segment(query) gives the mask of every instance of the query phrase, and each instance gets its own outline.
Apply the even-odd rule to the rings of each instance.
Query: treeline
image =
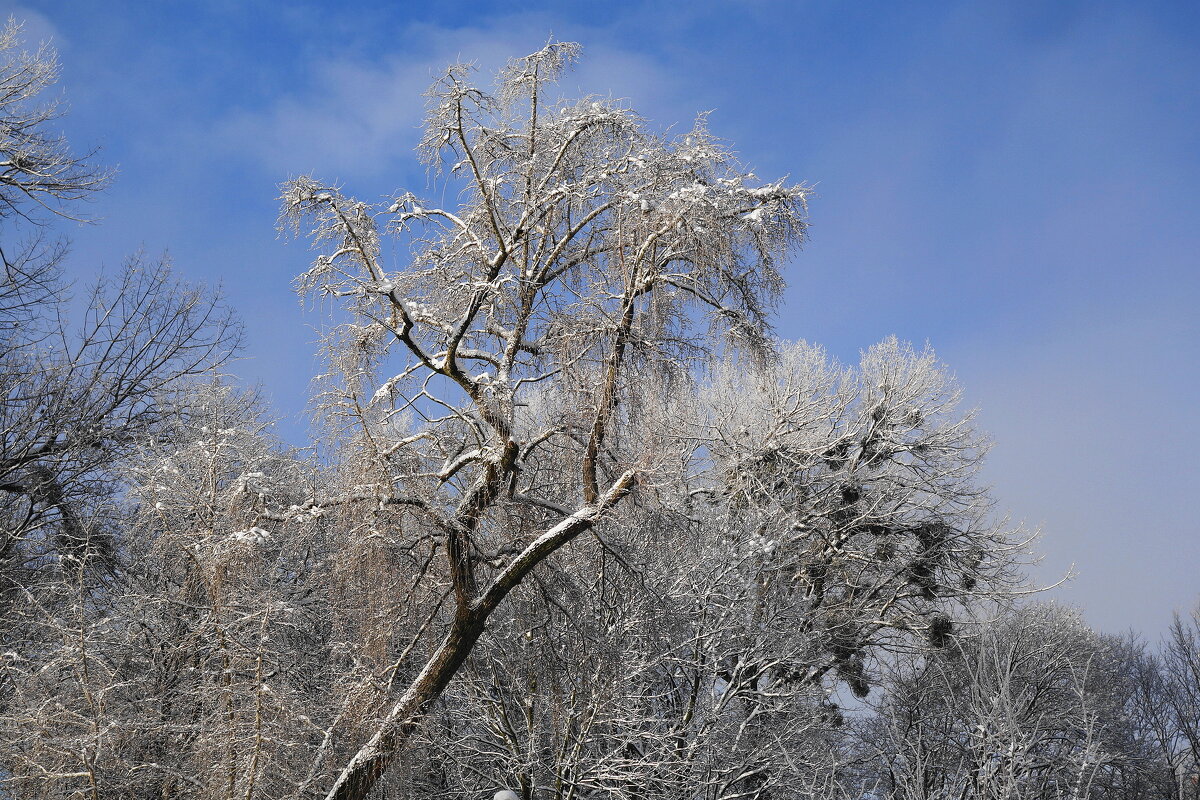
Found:
[[[44,227],[107,178],[44,131],[55,112],[40,99],[56,75],[52,53],[21,51],[13,24],[0,39],[0,191],[5,269],[0,299],[0,796],[19,798],[336,798],[395,797],[646,798],[1194,798],[1200,700],[1200,619],[1178,620],[1161,650],[1091,632],[1067,609],[1019,605],[1030,537],[999,522],[975,474],[986,447],[936,356],[889,338],[846,367],[812,345],[774,340],[768,322],[783,283],[777,268],[804,240],[806,187],[758,181],[702,125],[674,138],[653,133],[619,101],[557,101],[548,92],[579,46],[557,42],[503,69],[492,92],[474,86],[469,68],[454,66],[432,91],[422,155],[459,205],[445,210],[409,194],[368,205],[308,177],[283,187],[284,226],[313,239],[319,253],[297,287],[333,304],[315,407],[320,439],[306,451],[273,439],[268,408],[219,372],[239,343],[238,324],[217,298],[173,280],[166,266],[136,259],[93,291],[81,320],[72,323],[58,246]],[[399,266],[383,258],[391,249],[410,253]]]
[[[885,672],[883,697],[847,725],[847,774],[861,774],[860,785],[869,794],[893,797],[1021,797],[1196,798],[1200,713],[1200,607],[1189,617],[1177,617],[1159,647],[1149,647],[1134,635],[1114,636],[1091,631],[1073,610],[1053,605],[1033,605],[1003,614],[981,626],[978,635],[944,651],[897,660]]]

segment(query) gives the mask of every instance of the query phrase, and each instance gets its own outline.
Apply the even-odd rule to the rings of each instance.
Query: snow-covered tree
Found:
[[[106,495],[113,465],[171,413],[157,399],[163,389],[221,363],[237,344],[237,328],[228,313],[206,292],[173,280],[168,265],[134,257],[116,277],[100,281],[88,295],[82,321],[74,324],[68,311],[67,287],[59,271],[64,245],[48,238],[44,223],[56,216],[68,216],[79,202],[103,186],[107,173],[92,165],[90,156],[76,156],[49,128],[57,116],[56,104],[44,96],[58,75],[54,53],[44,47],[32,52],[22,49],[18,25],[11,21],[0,31],[0,223],[4,224],[0,253],[0,387],[0,521],[0,598],[6,597],[45,558],[103,555],[108,534],[89,502]]]
[[[1200,795],[1200,604],[1187,617],[1176,613],[1157,652],[1136,641],[1131,643],[1132,655],[1127,664],[1128,702],[1130,727],[1147,747],[1144,772],[1149,794],[1181,800],[1196,800]]]
[[[47,96],[59,78],[59,67],[55,51],[44,43],[32,52],[23,46],[20,24],[10,17],[0,30],[0,160],[0,219],[18,218],[33,222],[43,221],[47,215],[67,216],[75,214],[74,205],[104,186],[110,177],[108,171],[95,165],[93,152],[81,156],[72,152],[64,138],[54,133],[52,123],[60,116],[59,101]]]
[[[126,541],[122,508],[123,470],[149,440],[166,439],[179,412],[171,394],[224,361],[237,344],[237,325],[211,294],[173,279],[167,265],[134,258],[119,273],[73,299],[83,301],[81,319],[73,320],[73,305],[60,269],[65,246],[49,237],[48,222],[56,217],[72,217],[79,202],[104,185],[107,175],[89,156],[75,156],[50,127],[58,112],[46,95],[58,76],[54,54],[44,47],[32,52],[21,48],[18,25],[10,21],[0,32],[0,322],[0,730],[6,746],[0,750],[0,793],[36,794],[24,780],[33,774],[37,794],[98,793],[97,758],[111,722],[103,711],[122,686],[106,649]]]
[[[680,601],[690,614],[709,615],[707,624],[659,632],[674,639],[667,652],[701,643],[703,665],[664,673],[643,641],[630,652],[646,698],[681,676],[743,709],[739,737],[757,736],[754,722],[777,694],[793,700],[838,678],[864,693],[872,648],[918,634],[940,645],[950,640],[954,601],[1010,588],[1022,543],[986,519],[987,499],[972,478],[983,448],[934,358],[890,341],[868,352],[859,371],[834,367],[814,348],[775,345],[768,316],[782,286],[779,267],[805,236],[804,186],[758,181],[700,121],[681,136],[658,135],[621,102],[602,98],[556,100],[553,80],[578,56],[578,45],[554,42],[502,70],[493,93],[476,87],[468,67],[454,67],[432,88],[422,153],[436,180],[431,196],[462,199],[450,209],[407,192],[372,206],[307,176],[284,186],[284,225],[308,234],[320,253],[298,284],[303,295],[335,301],[343,322],[329,333],[321,411],[350,482],[337,503],[358,508],[357,529],[430,556],[424,570],[401,578],[433,606],[396,673],[407,675],[390,710],[335,776],[329,798],[365,798],[472,653],[490,620],[520,631],[500,604],[545,563],[560,576],[588,574],[557,552],[584,533],[636,556],[636,570],[664,591],[683,592],[676,578],[716,561],[728,565]],[[376,522],[383,509],[395,510],[387,527]],[[730,790],[748,791],[749,775]],[[641,713],[664,713],[652,702]]]
[[[1003,595],[1015,582],[1014,559],[1021,542],[984,517],[989,504],[972,479],[982,445],[955,404],[958,392],[933,356],[890,340],[866,353],[857,368],[839,366],[810,344],[778,345],[774,360],[750,371],[722,359],[651,414],[649,402],[636,420],[675,454],[676,466],[656,469],[653,492],[641,494],[608,525],[555,559],[554,569],[538,572],[489,623],[494,634],[481,644],[420,740],[436,770],[407,791],[467,796],[486,788],[487,776],[500,775],[530,796],[799,797],[831,789],[842,711],[830,694],[840,685],[864,694],[879,679],[881,655],[954,646],[953,618],[972,600]]]
[[[1138,753],[1129,751],[1122,734],[1128,722],[1113,683],[1120,683],[1122,665],[1109,641],[1085,626],[1076,610],[1043,604],[977,623],[950,649],[897,663],[888,681],[888,692],[871,717],[857,725],[867,768],[855,773],[859,787],[878,796],[927,800],[934,798],[1036,798],[1044,800],[1127,796],[1128,772],[1140,768]]]
[[[651,484],[665,450],[630,424],[649,393],[685,377],[689,363],[720,346],[719,333],[762,351],[767,345],[767,314],[781,285],[777,264],[802,241],[805,187],[756,181],[700,123],[684,136],[653,135],[633,112],[613,100],[554,101],[553,80],[579,53],[575,44],[553,43],[504,69],[494,95],[473,86],[466,67],[455,67],[433,88],[422,153],[462,206],[448,210],[407,193],[374,207],[305,177],[284,189],[284,222],[304,227],[324,250],[300,282],[301,292],[342,299],[352,319],[331,334],[329,348],[334,379],[324,407],[359,463],[372,465],[375,503],[405,508],[416,529],[436,532],[428,545],[446,559],[449,612],[440,641],[382,723],[339,774],[330,797],[365,797],[424,712],[458,671],[498,605],[535,567],[576,537],[594,527],[641,484]],[[396,268],[385,261],[387,235],[412,245],[412,259]]]
[[[113,566],[97,588],[82,578],[84,563],[66,562],[60,581],[46,580],[38,595],[38,614],[29,614],[34,650],[10,654],[2,668],[8,695],[0,726],[9,747],[4,755],[5,784],[18,796],[220,797],[231,791],[246,796],[256,784],[273,795],[291,786],[301,769],[288,759],[318,733],[314,723],[302,724],[293,714],[312,707],[292,696],[322,686],[316,666],[329,656],[311,637],[322,629],[314,609],[322,607],[301,567],[315,534],[301,521],[284,528],[267,518],[269,506],[308,496],[307,465],[283,455],[267,436],[256,399],[218,383],[177,389],[170,398],[179,413],[156,429],[120,467],[124,495],[108,498],[119,533]]]

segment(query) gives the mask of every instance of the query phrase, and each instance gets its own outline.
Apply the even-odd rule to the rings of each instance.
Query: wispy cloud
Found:
[[[492,74],[510,58],[535,50],[548,39],[549,25],[537,19],[510,17],[487,27],[443,28],[425,25],[409,27],[400,39],[413,44],[402,54],[379,62],[350,58],[331,59],[316,66],[309,86],[278,97],[263,107],[233,111],[215,127],[218,144],[254,159],[264,170],[280,175],[314,173],[333,179],[378,174],[379,170],[411,159],[424,116],[423,94],[448,65],[468,60],[478,67],[480,83],[490,86]],[[567,95],[601,93],[620,97],[638,95],[659,110],[672,105],[667,74],[647,57],[602,45],[588,48],[580,68],[565,77],[561,89]]]

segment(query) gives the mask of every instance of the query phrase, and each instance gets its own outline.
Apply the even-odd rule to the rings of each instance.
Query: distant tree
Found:
[[[1151,779],[1159,795],[1182,800],[1196,800],[1200,795],[1200,604],[1187,616],[1176,615],[1156,654],[1147,647],[1138,647],[1130,666],[1132,722],[1154,756],[1149,762]]]
[[[863,791],[891,798],[970,800],[974,798],[1122,798],[1126,800],[1163,796],[1154,789],[1147,745],[1129,712],[1131,652],[1119,640],[1090,631],[1074,610],[1052,605],[1026,607],[971,628],[948,650],[901,661],[888,674],[885,697],[854,726],[860,761],[846,773],[851,784]]]
[[[313,669],[325,652],[307,640],[296,641],[286,633],[321,629],[304,623],[312,611],[296,597],[309,587],[293,559],[312,539],[299,524],[286,542],[277,542],[260,527],[256,510],[265,495],[280,500],[303,491],[306,465],[288,458],[265,433],[258,400],[220,383],[177,388],[174,398],[181,412],[161,425],[118,470],[128,497],[108,499],[119,525],[120,561],[96,591],[77,581],[77,565],[58,580],[41,579],[38,614],[28,614],[37,652],[12,653],[3,670],[13,695],[0,721],[0,733],[10,745],[4,755],[5,782],[16,795],[127,797],[218,797],[229,791],[247,795],[257,783],[271,793],[281,790],[275,775],[290,763],[278,750],[305,738],[303,725],[277,707],[295,687],[285,678],[294,668],[290,659],[305,654],[303,687],[320,681]],[[284,623],[266,627],[273,617],[284,617]]]

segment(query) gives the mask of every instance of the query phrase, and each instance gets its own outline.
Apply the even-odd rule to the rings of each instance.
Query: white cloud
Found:
[[[268,108],[235,114],[218,127],[218,135],[229,147],[259,160],[268,170],[279,174],[360,172],[394,158],[397,151],[411,150],[421,118],[421,106],[413,101],[429,82],[427,73],[415,65],[395,65],[390,69],[378,70],[343,62],[326,65],[321,71],[317,85],[308,96],[285,95]]]
[[[413,25],[399,40],[414,43],[402,54],[377,62],[348,58],[332,59],[316,66],[310,87],[278,97],[266,107],[236,111],[217,125],[218,144],[256,160],[268,171],[281,177],[312,172],[327,180],[378,174],[379,168],[411,160],[424,114],[424,92],[449,64],[465,61],[477,64],[481,85],[490,85],[491,75],[510,58],[536,50],[546,39],[550,26],[541,20],[511,17],[490,26],[452,29]],[[591,46],[585,41],[585,51],[580,67],[565,76],[561,84],[563,95],[598,94],[629,98],[642,113],[666,124],[681,122],[687,125],[698,109],[681,109],[676,99],[681,95],[662,69],[650,59],[602,44]],[[660,117],[662,113],[683,113],[683,117]]]

